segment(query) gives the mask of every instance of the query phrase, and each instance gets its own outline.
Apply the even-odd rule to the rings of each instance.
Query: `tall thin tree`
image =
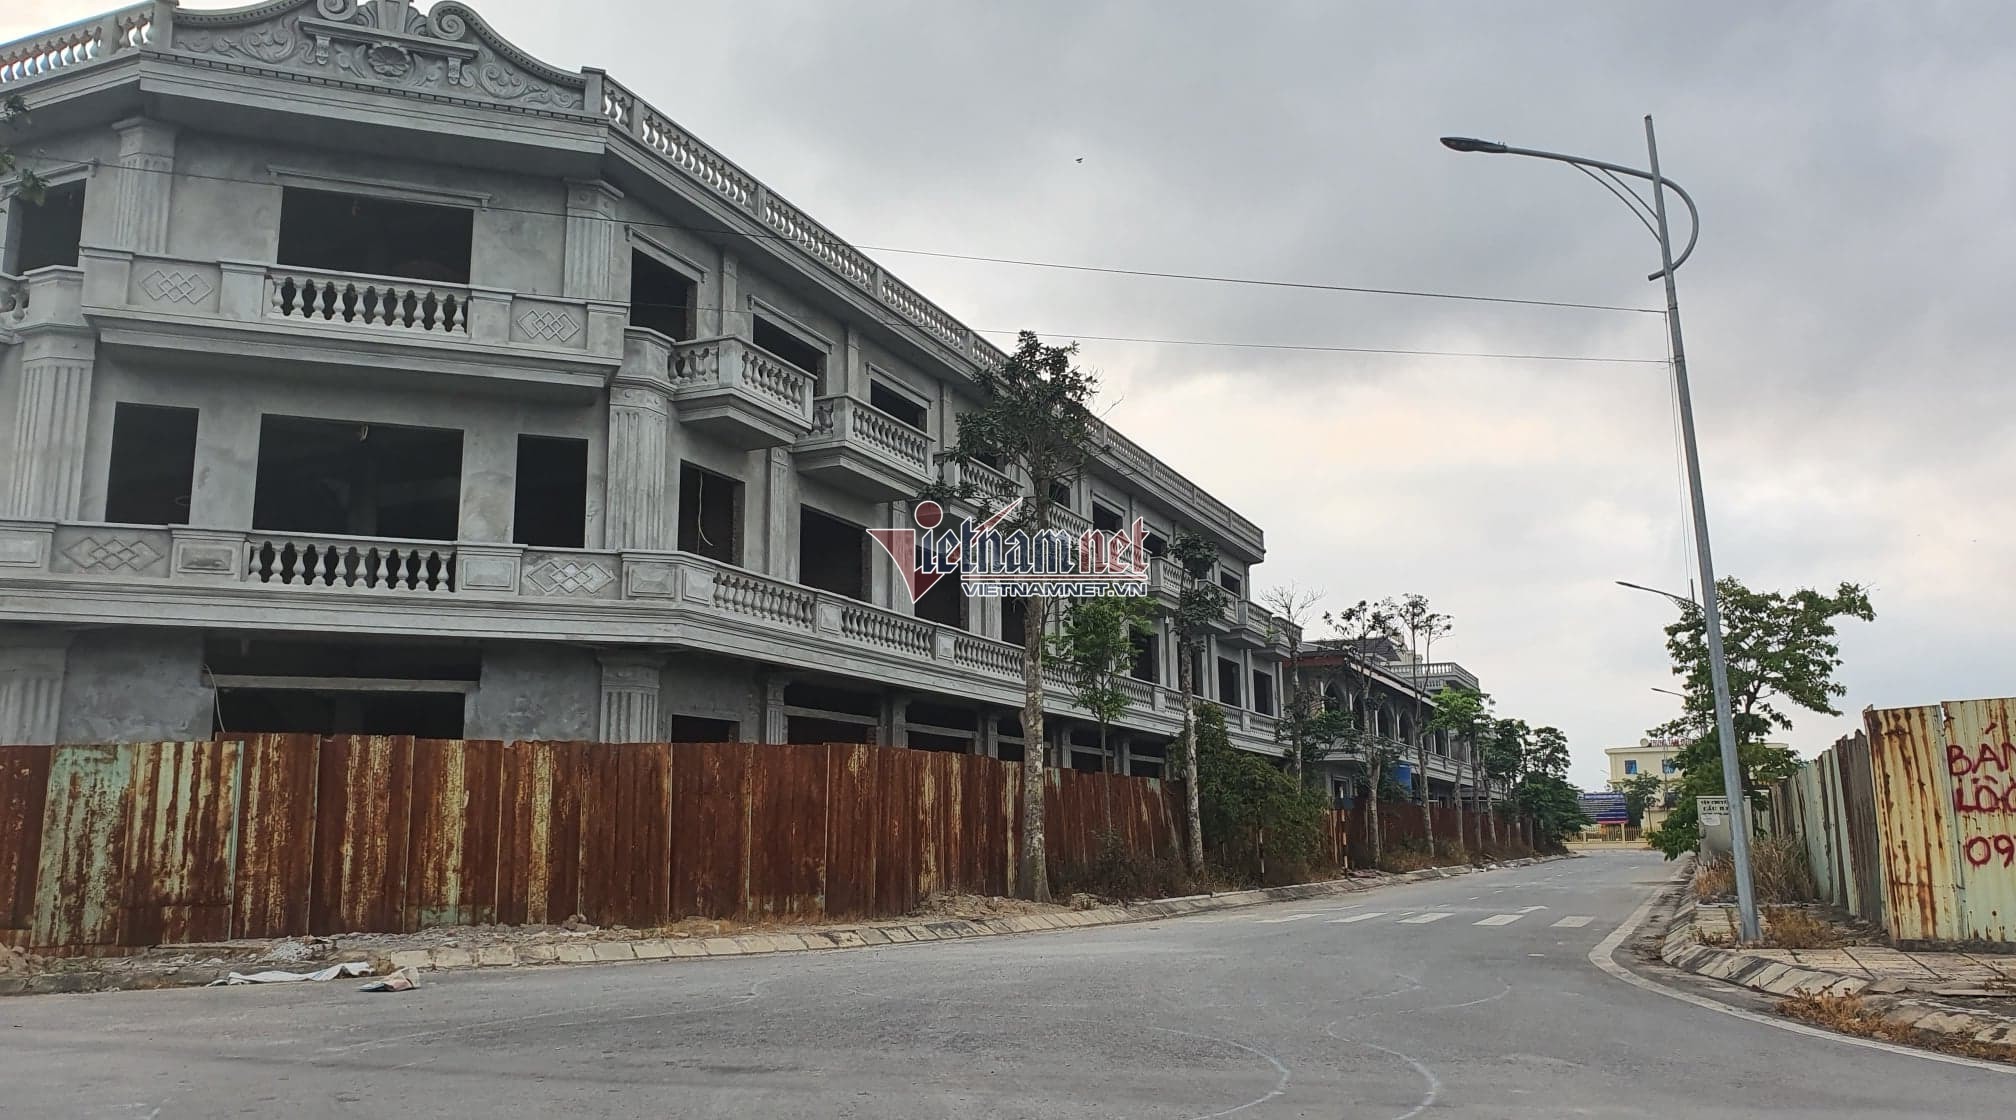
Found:
[[[1261,603],[1272,612],[1289,643],[1288,678],[1281,717],[1275,725],[1288,746],[1289,771],[1299,784],[1304,780],[1305,764],[1311,749],[1310,739],[1316,704],[1306,685],[1300,662],[1304,632],[1316,605],[1324,595],[1320,589],[1306,588],[1292,582],[1269,589],[1261,596]]]
[[[1186,529],[1178,531],[1169,547],[1169,560],[1175,564],[1180,581],[1178,599],[1171,621],[1178,647],[1178,679],[1183,708],[1181,739],[1185,791],[1186,859],[1193,872],[1202,870],[1204,859],[1195,713],[1197,683],[1196,668],[1214,620],[1222,617],[1225,592],[1209,578],[1217,560],[1217,548],[1210,540]]]
[[[1384,650],[1398,637],[1394,603],[1389,599],[1374,604],[1364,600],[1333,614],[1325,613],[1325,619],[1337,635],[1336,646],[1355,696],[1356,735],[1368,782],[1367,811],[1368,846],[1375,866],[1383,855],[1379,805],[1387,768],[1394,754],[1378,733],[1369,715],[1378,670]]]
[[[1433,611],[1427,598],[1415,592],[1404,596],[1397,605],[1395,622],[1406,635],[1413,670],[1412,683],[1414,715],[1412,729],[1419,781],[1418,796],[1425,837],[1432,852],[1434,833],[1430,794],[1428,733],[1422,724],[1423,680],[1434,641],[1451,630],[1450,616]]]
[[[983,399],[979,407],[959,416],[957,439],[942,458],[965,464],[981,460],[1024,477],[1030,489],[1012,526],[1034,535],[1051,531],[1056,489],[1075,480],[1094,453],[1096,422],[1089,406],[1097,393],[1097,376],[1076,366],[1077,345],[1049,346],[1031,331],[1019,334],[1017,348],[996,367],[983,367],[978,377]],[[1022,732],[1025,745],[1022,766],[1023,830],[1018,879],[1024,897],[1046,902],[1050,896],[1044,837],[1045,748],[1044,659],[1052,599],[1031,597],[1024,600]]]

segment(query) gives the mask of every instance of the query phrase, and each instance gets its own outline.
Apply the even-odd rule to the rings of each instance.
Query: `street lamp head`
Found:
[[[1440,139],[1441,144],[1453,151],[1504,154],[1508,149],[1504,143],[1457,136],[1445,136]]]

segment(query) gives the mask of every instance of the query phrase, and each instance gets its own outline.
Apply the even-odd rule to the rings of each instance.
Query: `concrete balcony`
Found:
[[[933,477],[929,437],[864,402],[845,396],[829,396],[815,401],[811,433],[796,442],[796,455],[800,470],[832,485],[875,501],[894,501],[916,496]]]
[[[636,644],[710,651],[809,672],[887,681],[1006,710],[1020,707],[1021,647],[839,595],[684,553],[537,548],[498,542],[408,540],[193,527],[0,520],[0,621],[81,626],[142,625],[227,630],[484,639]],[[1130,705],[1117,727],[1174,736],[1181,729],[1182,697],[1171,688],[1125,678]],[[1276,754],[1273,716],[1224,706],[1228,725],[1241,748]],[[1052,662],[1046,707],[1058,715],[1084,719],[1061,666]]]
[[[1020,488],[1013,478],[1005,473],[977,462],[961,463],[950,459],[940,463],[940,479],[946,485],[958,490],[971,489],[978,503],[996,509],[1012,501],[1020,495]]]
[[[394,376],[431,373],[541,383],[589,392],[599,389],[621,357],[626,307],[621,303],[518,293],[502,289],[349,273],[260,262],[200,259],[89,248],[80,251],[83,282],[82,310],[107,345],[233,361],[268,371],[294,366],[390,371]]]
[[[0,275],[0,345],[12,341],[22,333],[46,329],[78,331],[87,327],[82,308],[84,272],[74,267],[54,266],[37,270],[25,276]]]
[[[717,337],[672,344],[671,378],[680,421],[737,447],[751,449],[791,445],[812,430],[814,376],[739,337]]]

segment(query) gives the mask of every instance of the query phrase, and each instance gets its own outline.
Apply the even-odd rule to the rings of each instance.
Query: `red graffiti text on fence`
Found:
[[[1998,856],[2003,867],[2016,866],[2016,835],[2004,833],[1991,836],[1976,836],[1968,838],[1963,845],[1963,853],[1970,867],[1981,867],[1987,865]]]
[[[2006,740],[1999,744],[1985,740],[1972,750],[1958,743],[1947,746],[1947,764],[1953,783],[1953,802],[1957,813],[2016,813],[2016,745]],[[1991,736],[1997,729],[1996,723],[1989,723],[1984,736]]]

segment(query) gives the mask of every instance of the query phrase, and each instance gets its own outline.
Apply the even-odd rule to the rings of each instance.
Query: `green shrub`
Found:
[[[1196,716],[1200,813],[1204,838],[1212,862],[1233,880],[1282,882],[1326,868],[1330,861],[1327,805],[1319,792],[1302,786],[1264,757],[1237,749],[1230,745],[1222,712],[1214,705],[1199,705]]]

